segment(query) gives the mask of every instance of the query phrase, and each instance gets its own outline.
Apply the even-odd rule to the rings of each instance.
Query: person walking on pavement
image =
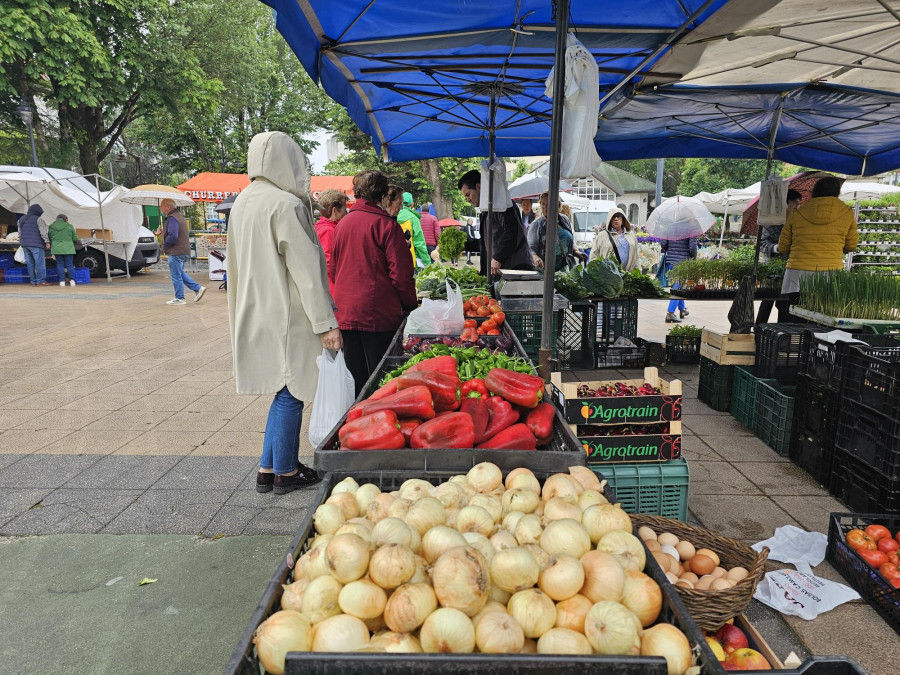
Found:
[[[786,260],[786,256],[777,254],[775,251],[784,225],[763,226],[760,244],[760,262],[765,262],[774,258],[782,258]],[[756,320],[756,324],[768,323],[773,305],[778,308],[778,323],[790,322],[789,303],[786,298],[775,299],[762,299]],[[786,200],[787,204],[785,216],[787,220],[790,215],[800,204],[802,200],[802,193],[789,188]]]
[[[412,239],[412,244],[414,248],[417,261],[419,267],[424,267],[432,263],[427,247],[419,215],[412,209],[413,201],[412,195],[406,191],[402,195],[402,200],[403,206],[396,215],[396,221],[402,225],[408,221],[411,223]]]
[[[24,215],[17,222],[20,238],[19,242],[24,252],[31,285],[36,286],[51,286],[46,280],[46,272],[45,251],[50,248],[49,239],[42,230],[40,218],[43,214],[43,208],[37,204],[32,204]]]
[[[665,239],[661,243],[661,248],[666,257],[665,264],[668,272],[675,265],[681,261],[697,258],[697,237],[691,237],[687,239],[670,241]],[[673,299],[669,302],[665,319],[665,323],[679,323],[690,314],[683,299]],[[675,316],[675,310],[679,311],[680,319]],[[676,283],[671,287],[676,289],[680,286]]]
[[[59,213],[56,220],[48,227],[48,234],[50,241],[50,253],[55,256],[60,287],[66,286],[66,270],[69,275],[69,286],[76,286],[74,262],[75,245],[80,242],[75,229],[68,221],[68,216]]]
[[[265,132],[252,137],[247,160],[250,185],[236,197],[231,213],[228,243],[228,309],[236,386],[238,394],[274,394],[265,429],[256,490],[281,495],[319,481],[316,471],[298,461],[303,402],[314,400],[318,382],[317,358],[323,348],[338,351],[343,345],[328,288],[325,257],[316,235],[311,216],[310,169],[306,155],[291,137],[281,132]]]
[[[172,199],[163,199],[160,204],[160,210],[166,218],[164,228],[163,248],[168,257],[168,263],[174,290],[174,298],[165,303],[174,306],[185,306],[184,289],[185,285],[195,293],[194,301],[198,302],[204,295],[206,288],[195,281],[184,271],[184,266],[190,256],[190,245],[188,223]]]
[[[422,204],[420,220],[430,264],[431,254],[437,247],[441,230],[438,220],[430,211],[431,203]]]
[[[326,263],[330,262],[331,257],[332,243],[334,231],[338,223],[347,213],[348,196],[339,190],[329,189],[319,194],[318,202],[320,206],[320,216],[315,225],[315,229],[320,245],[324,252]],[[334,285],[329,281],[329,288],[332,298],[334,294]]]

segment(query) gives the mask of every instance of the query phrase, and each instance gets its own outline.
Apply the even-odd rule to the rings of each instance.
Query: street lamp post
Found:
[[[23,96],[16,108],[16,111],[27,126],[29,135],[32,155],[32,165],[37,167],[38,163],[33,128],[33,120],[34,110]]]

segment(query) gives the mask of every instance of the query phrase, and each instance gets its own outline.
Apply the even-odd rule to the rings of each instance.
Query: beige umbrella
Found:
[[[187,196],[175,187],[155,184],[147,184],[138,186],[130,190],[126,195],[121,198],[122,202],[140,205],[159,206],[162,200],[167,199],[173,200],[176,206],[189,206],[194,204],[194,200]]]

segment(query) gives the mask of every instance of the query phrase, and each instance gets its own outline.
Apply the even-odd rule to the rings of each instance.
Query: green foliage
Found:
[[[735,290],[742,278],[752,273],[753,263],[752,257],[747,261],[731,257],[717,260],[701,259],[685,260],[675,265],[667,276],[671,283],[678,282],[682,288],[700,290]],[[784,259],[773,259],[758,266],[757,282],[760,287],[776,289],[780,288],[785,266]]]
[[[668,335],[672,336],[691,337],[701,337],[703,329],[692,325],[681,324],[672,328],[668,331]]]
[[[690,196],[702,191],[715,193],[730,187],[743,187],[765,179],[766,160],[727,159],[709,158],[687,158],[684,162],[681,178],[678,187],[678,194]],[[777,172],[783,163],[776,162],[773,170]]]
[[[752,263],[755,255],[755,246],[750,244],[744,244],[737,247],[730,252],[727,259],[744,263]]]
[[[569,299],[576,300],[592,297],[614,298],[619,296],[622,292],[624,284],[622,274],[616,263],[608,259],[590,261],[586,266],[577,266],[569,272],[556,272],[554,279],[556,290]]]
[[[661,288],[659,281],[655,278],[644,274],[637,268],[628,273],[624,273],[623,278],[624,285],[621,295],[622,297],[643,298],[656,298],[667,297],[667,293]]]
[[[811,275],[800,280],[800,298],[799,305],[804,308],[834,318],[849,318],[867,320],[900,321],[900,308],[897,303],[897,299],[900,295],[900,277],[878,274],[860,273],[855,271],[847,272],[841,270]]]
[[[486,283],[486,278],[478,273],[473,267],[469,267],[457,268],[444,265],[439,262],[436,262],[420,270],[416,278],[417,289],[421,290],[420,283],[427,279],[436,279],[443,284],[444,279],[449,278],[461,286],[476,286],[483,287]]]
[[[463,252],[467,238],[465,233],[460,228],[454,227],[444,227],[441,233],[438,242],[438,248],[442,256],[449,260],[456,260],[460,255]]]
[[[512,180],[511,182],[532,171],[531,165],[527,161],[523,160],[517,160],[513,173]]]
[[[681,179],[683,168],[686,160],[682,158],[665,158],[663,168],[663,179],[662,192],[663,196],[672,196],[679,194],[678,189]],[[609,161],[611,165],[629,172],[655,184],[657,163],[655,159],[624,160]]]

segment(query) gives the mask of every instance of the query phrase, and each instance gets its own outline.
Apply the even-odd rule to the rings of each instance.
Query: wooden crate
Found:
[[[751,334],[721,334],[704,329],[702,333],[700,355],[720,365],[755,365],[755,336]]]

